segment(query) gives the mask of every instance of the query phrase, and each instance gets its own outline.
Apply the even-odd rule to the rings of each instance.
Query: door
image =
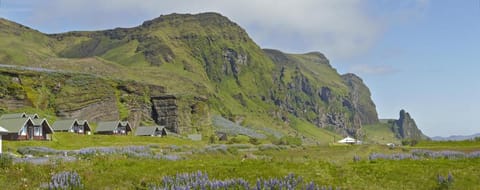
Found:
[[[32,140],[34,136],[34,127],[32,126],[30,126],[26,129],[28,129],[27,132],[28,130],[28,134],[27,138],[30,140]]]

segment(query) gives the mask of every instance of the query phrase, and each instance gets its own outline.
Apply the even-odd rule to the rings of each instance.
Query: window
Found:
[[[27,135],[27,131],[26,126],[22,128],[20,132],[20,136],[26,136]]]
[[[42,128],[40,127],[34,127],[34,136],[42,136]]]

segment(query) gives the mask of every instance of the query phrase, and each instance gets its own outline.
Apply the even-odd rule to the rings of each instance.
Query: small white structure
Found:
[[[338,142],[338,143],[345,144],[361,144],[361,141],[359,141],[355,139],[350,137],[347,137],[339,141]]]
[[[7,130],[2,127],[0,127],[0,154],[2,154],[2,135],[5,135],[9,132]]]

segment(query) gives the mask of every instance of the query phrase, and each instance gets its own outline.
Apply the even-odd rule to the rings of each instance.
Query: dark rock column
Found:
[[[155,122],[156,123],[161,126],[164,126],[169,130],[176,133],[180,133],[178,125],[178,107],[176,101],[176,97],[172,95],[168,95],[164,96],[151,97],[152,107],[152,117]]]

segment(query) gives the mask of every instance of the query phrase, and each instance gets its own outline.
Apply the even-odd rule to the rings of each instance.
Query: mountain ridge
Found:
[[[290,54],[270,49],[262,49],[249,37],[247,32],[237,24],[217,13],[203,13],[201,14],[174,14],[166,15],[147,21],[136,27],[94,31],[67,32],[58,34],[44,34],[26,27],[20,32],[7,27],[0,34],[0,39],[7,39],[0,43],[0,61],[8,64],[88,73],[102,76],[102,82],[109,86],[105,97],[111,110],[116,113],[111,118],[134,120],[134,126],[157,121],[152,115],[152,105],[150,88],[163,88],[162,95],[176,95],[178,128],[174,131],[184,133],[201,133],[207,135],[215,132],[212,126],[212,115],[219,115],[260,131],[265,127],[272,128],[286,134],[298,134],[298,127],[290,126],[299,123],[315,126],[319,130],[329,130],[340,134],[362,136],[361,126],[378,122],[378,116],[368,88],[358,76],[351,74],[340,75],[325,55],[319,52],[310,52],[302,54]],[[90,86],[96,86],[88,81],[77,85],[75,81],[69,82],[69,76],[61,76],[57,79],[42,75],[33,76],[49,78],[48,82],[33,81],[29,83],[23,82],[33,80],[31,75],[2,71],[4,86],[19,86],[17,94],[0,96],[5,101],[38,102],[26,104],[22,107],[45,110],[56,118],[72,111],[56,104],[66,98],[59,95],[63,91],[79,95],[80,99],[90,100],[77,103],[85,107],[76,108],[90,110],[105,101],[94,101],[85,94],[77,91],[83,88],[88,92]],[[8,111],[19,109],[8,106],[1,109]],[[51,89],[56,82],[60,92]],[[21,83],[12,83],[16,77]],[[132,113],[131,109],[141,110],[137,113]],[[137,90],[132,84],[139,86]]]

